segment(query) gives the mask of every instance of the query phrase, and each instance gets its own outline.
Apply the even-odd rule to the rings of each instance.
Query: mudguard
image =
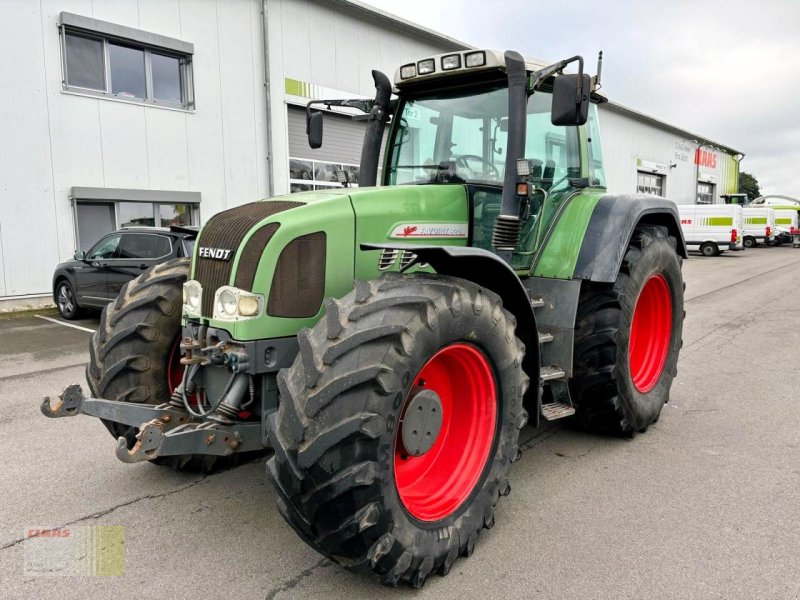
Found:
[[[652,196],[633,194],[605,195],[598,201],[590,219],[578,257],[573,278],[609,283],[615,281],[635,229],[640,223],[667,226],[670,235],[677,240],[676,251],[684,258],[688,257],[686,246],[680,225],[680,219],[676,204],[670,200]]]
[[[504,307],[515,316],[517,323],[517,335],[526,346],[523,368],[532,381],[527,394],[535,394],[538,389],[540,362],[537,325],[529,294],[518,276],[505,261],[489,251],[473,247],[440,246],[397,243],[384,243],[370,244],[366,243],[360,245],[361,250],[398,249],[410,251],[418,256],[420,262],[427,263],[438,273],[468,280],[493,291],[502,298]],[[536,415],[530,414],[532,421],[536,419]]]

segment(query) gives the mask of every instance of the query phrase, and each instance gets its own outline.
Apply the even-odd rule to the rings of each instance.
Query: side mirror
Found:
[[[558,126],[579,126],[585,124],[588,118],[589,99],[591,87],[591,80],[588,74],[568,74],[554,77],[551,117],[552,124]]]
[[[74,260],[80,261],[84,261],[85,259],[85,252],[81,251],[76,251],[73,256]]]
[[[307,133],[309,146],[313,149],[321,148],[323,135],[323,114],[319,111],[314,111],[307,109],[306,117],[307,123]]]

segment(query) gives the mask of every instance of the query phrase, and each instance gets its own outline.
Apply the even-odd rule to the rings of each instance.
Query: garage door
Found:
[[[305,109],[289,106],[288,113],[290,190],[294,192],[333,187],[342,187],[336,182],[334,171],[340,169],[347,170],[351,181],[357,186],[361,152],[366,123],[362,121],[354,121],[348,117],[328,113],[324,114],[324,129],[323,144],[321,148],[313,150],[309,147],[306,132]]]

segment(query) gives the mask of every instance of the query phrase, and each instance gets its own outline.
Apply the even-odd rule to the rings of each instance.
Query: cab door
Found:
[[[108,299],[113,300],[119,293],[122,287],[155,263],[161,262],[170,256],[173,252],[172,242],[170,237],[164,235],[145,233],[123,233],[118,252],[114,260],[110,261],[108,267]]]

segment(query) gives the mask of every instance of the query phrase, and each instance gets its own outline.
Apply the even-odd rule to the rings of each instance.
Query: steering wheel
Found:
[[[500,176],[499,170],[495,166],[495,165],[483,157],[478,155],[466,154],[455,157],[455,162],[456,166],[460,166],[466,169],[476,176],[480,175],[481,177],[493,176],[499,180]],[[484,172],[479,174],[470,167],[469,162],[471,161],[478,162],[484,166]]]

